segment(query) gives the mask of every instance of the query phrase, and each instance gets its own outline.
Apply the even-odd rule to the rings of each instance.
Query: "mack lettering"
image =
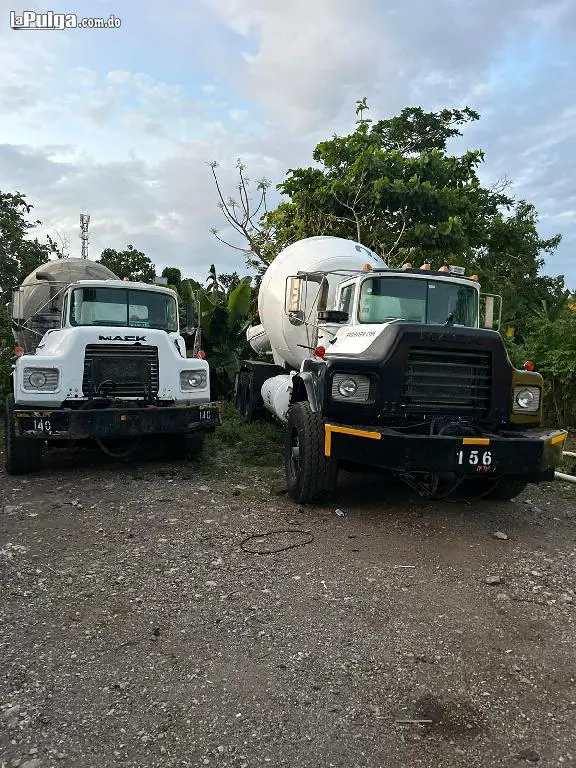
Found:
[[[100,335],[99,338],[100,341],[121,341],[142,342],[146,342],[146,336],[132,336],[134,335],[118,336],[113,337],[111,336],[106,336]]]

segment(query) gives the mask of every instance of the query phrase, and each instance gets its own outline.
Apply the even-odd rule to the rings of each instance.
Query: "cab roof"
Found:
[[[105,280],[79,280],[72,283],[70,287],[103,287],[119,289],[125,289],[145,291],[162,293],[167,295],[176,296],[176,293],[171,289],[165,286],[161,286],[140,282],[115,279],[107,279]]]

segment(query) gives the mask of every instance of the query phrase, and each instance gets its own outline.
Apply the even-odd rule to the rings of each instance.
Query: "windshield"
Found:
[[[115,326],[158,329],[170,332],[178,332],[177,305],[173,297],[159,292],[123,289],[87,287],[73,290],[70,311],[70,323],[75,326]]]
[[[359,322],[364,323],[382,323],[392,320],[401,320],[429,324],[444,324],[452,314],[454,324],[472,327],[477,327],[478,300],[475,288],[463,285],[436,280],[427,280],[415,278],[382,276],[368,279],[362,283],[359,308]]]

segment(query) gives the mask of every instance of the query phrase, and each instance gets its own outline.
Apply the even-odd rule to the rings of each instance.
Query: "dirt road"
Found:
[[[387,767],[576,766],[576,636],[575,617],[576,511],[574,486],[531,487],[516,503],[430,503],[379,476],[345,476],[334,502],[323,508],[303,510],[270,489],[282,483],[278,467],[240,466],[220,460],[197,465],[158,464],[118,465],[90,454],[62,454],[52,459],[43,474],[22,479],[0,475],[0,766],[38,768],[53,766],[226,766]],[[250,534],[293,528],[311,533],[288,533],[242,542]],[[244,551],[279,548],[293,543],[301,546],[266,555]]]

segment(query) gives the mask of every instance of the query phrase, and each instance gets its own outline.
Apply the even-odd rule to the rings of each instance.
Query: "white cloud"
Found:
[[[85,208],[92,216],[91,253],[133,242],[162,266],[173,263],[200,277],[213,261],[224,271],[242,267],[242,255],[217,243],[208,232],[211,226],[224,227],[207,161],[217,159],[225,195],[235,193],[235,158],[242,157],[253,180],[265,175],[277,184],[290,166],[309,165],[315,142],[353,129],[355,100],[367,95],[373,119],[393,115],[405,106],[419,104],[428,109],[469,104],[484,116],[455,146],[486,148],[487,164],[481,171],[486,180],[507,174],[519,195],[537,203],[544,233],[565,232],[568,245],[576,232],[573,210],[576,184],[568,170],[576,152],[573,36],[576,30],[576,4],[567,0],[470,0],[406,1],[391,8],[379,0],[295,0],[283,4],[262,0],[208,0],[188,6],[177,0],[156,4],[126,0],[121,34],[19,34],[0,30],[0,117],[2,124],[0,155],[0,189],[26,192],[49,231],[64,231],[76,248],[79,211]],[[576,285],[576,267],[569,245],[549,268],[564,269]]]

